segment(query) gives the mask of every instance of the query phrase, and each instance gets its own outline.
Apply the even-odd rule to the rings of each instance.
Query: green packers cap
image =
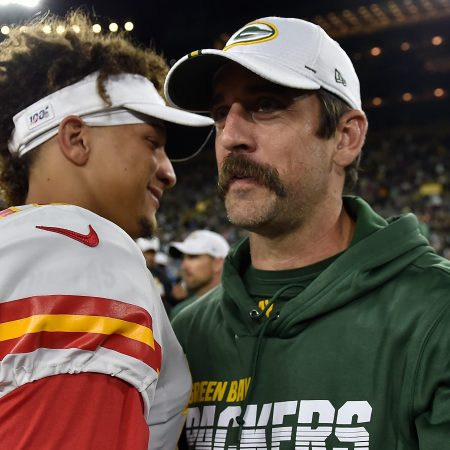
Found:
[[[214,75],[220,67],[229,62],[235,62],[261,77],[276,84],[299,89],[313,90],[323,88],[333,93],[355,109],[361,109],[360,88],[359,81],[351,61],[345,51],[320,27],[304,20],[293,18],[267,17],[250,22],[233,34],[226,44],[223,50],[205,49],[192,52],[176,62],[168,73],[165,84],[165,95],[169,103],[183,109],[195,112],[205,112],[209,110]]]

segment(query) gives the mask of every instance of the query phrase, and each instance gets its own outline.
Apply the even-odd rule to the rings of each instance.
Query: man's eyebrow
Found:
[[[298,95],[304,91],[301,90],[284,86],[268,83],[262,84],[251,84],[244,87],[244,94],[273,94],[283,96]],[[213,94],[210,107],[223,101],[224,96],[222,93]]]
[[[149,116],[147,116],[145,120],[146,125],[150,125],[157,129],[162,131],[166,131],[167,130],[167,126],[166,122],[161,119],[156,118]]]

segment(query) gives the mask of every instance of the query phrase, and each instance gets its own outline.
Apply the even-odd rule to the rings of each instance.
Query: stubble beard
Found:
[[[157,224],[155,219],[151,220],[147,217],[144,216],[139,219],[139,226],[140,230],[139,237],[149,238],[153,237],[157,229]]]
[[[248,194],[235,190],[232,192],[228,192],[225,196],[225,200],[224,204],[228,220],[234,225],[250,231],[256,231],[271,221],[271,219],[277,215],[277,197],[272,196],[272,198],[257,201],[250,199]]]
[[[195,294],[200,291],[211,283],[212,279],[213,278],[198,277],[196,277],[189,280],[184,279],[185,284],[189,291],[194,293]]]
[[[230,154],[224,161],[219,176],[218,186],[220,195],[224,201],[228,219],[233,225],[240,227],[249,231],[256,231],[261,230],[280,214],[282,214],[283,206],[286,202],[288,196],[288,192],[281,180],[278,171],[274,168],[266,164],[262,164],[249,159],[242,155],[236,155]],[[230,192],[230,185],[234,177],[243,178],[251,178],[263,188],[267,189],[269,193],[264,199],[256,200],[252,199],[250,191],[246,190],[232,189]]]

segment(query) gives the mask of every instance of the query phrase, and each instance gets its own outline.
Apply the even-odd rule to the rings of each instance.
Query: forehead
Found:
[[[263,93],[270,93],[289,96],[296,95],[304,91],[276,84],[263,78],[243,67],[235,63],[229,63],[222,66],[216,73],[213,79],[212,88],[213,95],[212,102],[213,104],[224,95],[230,93],[240,93],[249,95]]]
[[[141,121],[144,122],[145,125],[149,125],[157,129],[164,130],[166,129],[166,123],[162,120],[158,118],[137,112],[133,111],[132,114],[134,116]],[[136,122],[137,125],[140,122]]]
[[[159,119],[147,116],[145,122],[145,123],[140,124],[136,124],[136,126],[140,126],[143,130],[148,132],[152,131],[162,135],[162,136],[166,136],[166,130],[167,126],[165,122]]]
[[[183,253],[182,255],[183,259],[195,260],[200,261],[209,261],[213,258],[210,255],[206,254],[195,254]]]

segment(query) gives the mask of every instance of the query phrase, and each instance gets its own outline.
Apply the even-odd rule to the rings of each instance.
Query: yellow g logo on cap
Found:
[[[223,50],[225,51],[237,45],[248,45],[273,40],[279,33],[275,25],[268,22],[256,21],[255,22],[251,22],[240,29],[229,39]]]

